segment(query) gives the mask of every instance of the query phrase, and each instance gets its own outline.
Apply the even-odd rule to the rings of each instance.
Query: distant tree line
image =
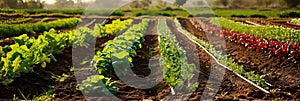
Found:
[[[44,7],[44,3],[46,3],[41,1],[42,0],[0,0],[0,8],[19,8],[34,9],[39,9]]]
[[[60,9],[73,9],[77,8],[78,9],[82,9],[86,8],[89,4],[90,3],[95,2],[95,0],[94,0],[91,2],[84,2],[81,0],[54,0],[56,1],[53,6],[55,7],[53,8]],[[116,1],[114,0],[105,0],[108,1]]]
[[[135,0],[133,1],[128,5],[132,8],[144,8],[142,9],[149,8],[152,4],[153,6],[153,2],[152,2],[153,0]],[[173,1],[174,3],[172,4],[178,7],[182,6],[188,1],[186,0],[175,0]],[[161,6],[164,7],[166,7],[167,3],[161,0],[156,0],[156,6],[157,8],[161,8]]]
[[[233,8],[246,7],[254,7],[252,6],[261,7],[275,7],[273,6],[279,7],[283,7],[294,8],[298,6],[299,4],[300,6],[300,0],[216,0],[212,3],[216,5],[221,5],[225,7]]]

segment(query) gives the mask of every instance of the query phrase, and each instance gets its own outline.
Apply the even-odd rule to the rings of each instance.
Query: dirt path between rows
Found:
[[[193,52],[192,52],[194,48],[191,48],[192,46],[197,47],[198,51],[198,56],[200,64],[200,73],[198,81],[200,84],[199,88],[193,94],[190,100],[210,99],[211,98],[217,100],[233,100],[237,99],[241,100],[245,100],[262,99],[261,93],[262,94],[264,93],[252,85],[235,75],[234,73],[227,70],[216,63],[209,54],[206,53],[203,49],[198,46],[195,45],[195,43],[191,42],[186,36],[179,32],[178,31],[176,27],[174,22],[170,20],[168,20],[168,24],[173,33],[176,35],[177,39],[180,39],[180,46],[182,46],[187,52],[188,54],[190,50],[192,53],[188,55],[194,55]],[[218,93],[215,95],[210,95],[214,93]],[[222,75],[222,71],[224,71],[224,75]],[[210,90],[205,90],[205,89],[209,89]],[[211,75],[214,74],[216,75]]]
[[[268,58],[268,55],[267,55],[263,53],[258,53],[249,49],[245,48],[245,47],[232,42],[226,42],[226,54],[230,56],[229,57],[234,59],[237,64],[243,65],[245,70],[248,71],[256,71],[254,72],[261,75],[265,75],[265,77],[266,81],[272,85],[274,86],[270,89],[274,89],[277,91],[274,93],[269,95],[265,95],[264,99],[268,99],[269,100],[274,99],[278,99],[295,100],[300,98],[300,70],[299,66],[291,61],[286,59],[287,60],[281,61],[283,60],[278,57],[274,57]],[[198,30],[193,26],[189,20],[190,19],[180,19],[179,21],[184,28],[193,34],[200,39],[207,41],[208,41],[208,37],[217,37],[215,36],[210,36],[210,34],[206,34],[203,32]],[[215,42],[214,38],[209,38],[212,39],[208,42]],[[215,43],[210,43],[213,44]]]
[[[39,65],[35,65],[34,68],[34,72],[32,73],[28,73],[24,74],[23,73],[21,77],[15,79],[14,82],[6,86],[1,84],[0,83],[0,88],[4,88],[0,90],[0,100],[3,99],[13,99],[14,95],[16,95],[16,97],[20,99],[24,99],[21,95],[22,92],[29,99],[42,93],[50,89],[54,89],[55,97],[60,99],[79,100],[85,100],[85,98],[81,93],[81,92],[76,90],[77,82],[73,71],[70,71],[71,67],[73,66],[72,62],[72,47],[71,47],[64,49],[63,54],[58,55],[54,55],[54,56],[57,60],[56,62],[52,60],[51,63],[47,63],[47,68],[43,68]],[[108,40],[112,40],[115,36],[106,36],[108,37],[98,38],[95,44],[96,45],[96,49],[102,50],[104,48],[105,44]],[[69,76],[62,82],[57,81],[53,76],[62,76],[62,74],[65,74]],[[98,21],[97,21],[93,23],[98,23]],[[78,54],[82,54],[84,53],[80,53]]]

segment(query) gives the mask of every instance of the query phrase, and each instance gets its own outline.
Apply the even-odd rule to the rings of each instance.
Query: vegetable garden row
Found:
[[[77,18],[68,18],[45,23],[36,23],[17,26],[20,30],[24,27],[28,32],[18,32],[17,28],[13,28],[15,32],[9,32],[2,34],[3,38],[15,36],[13,44],[0,47],[1,52],[0,75],[1,86],[5,89],[0,94],[0,99],[28,99],[40,99],[44,98],[33,94],[37,93],[41,94],[43,91],[36,89],[53,89],[50,100],[58,99],[81,100],[91,99],[92,100],[111,100],[116,97],[123,100],[158,100],[162,99],[169,100],[173,99],[182,100],[204,100],[208,99],[223,100],[271,100],[275,99],[280,100],[297,100],[299,96],[299,56],[300,51],[298,30],[272,26],[260,26],[248,25],[232,21],[224,18],[212,19],[194,19],[183,18],[173,19],[169,18],[159,19],[155,18],[143,19],[130,19],[107,21],[105,25],[97,24],[101,22],[92,21],[88,26],[94,25],[93,29],[86,27],[80,27],[75,30],[60,32],[55,31],[55,29],[73,27],[81,20]],[[29,36],[33,32],[44,31],[50,30],[36,37]],[[152,83],[153,87],[141,89],[140,87],[149,87]],[[81,51],[76,51],[72,53],[72,49],[78,49]],[[96,46],[91,50],[87,50],[94,45]],[[223,28],[216,27],[219,23]],[[29,29],[31,28],[42,28],[40,29]],[[48,27],[49,24],[55,27]],[[134,83],[139,84],[133,87]],[[22,83],[25,87],[20,87]],[[32,27],[25,28],[27,25]],[[33,84],[38,87],[32,87]]]
[[[234,61],[243,66],[246,71],[254,71],[252,72],[262,75],[256,77],[260,78],[264,78],[268,87],[269,91],[276,96],[281,95],[282,98],[297,98],[299,92],[298,91],[299,86],[297,86],[297,82],[299,75],[295,75],[299,70],[299,53],[297,52],[299,47],[297,43],[289,42],[289,39],[285,40],[281,36],[277,31],[269,30],[274,26],[268,27],[251,25],[247,25],[239,22],[235,22],[225,19],[226,18],[212,19],[212,20],[200,18],[199,20],[193,19],[190,20],[196,28],[189,30],[190,31],[199,38],[205,40],[211,44],[219,44],[216,40],[220,37],[226,40],[226,55],[235,60]],[[292,33],[288,36],[297,36],[297,30],[293,30],[294,33]],[[267,38],[269,37],[266,35],[270,33],[273,35],[272,40]],[[181,22],[185,27],[191,28],[187,25],[186,21]],[[206,34],[197,34],[200,30]],[[282,38],[284,40],[283,42],[279,41],[275,41]],[[215,22],[219,20],[219,24]],[[290,32],[285,32],[286,35]],[[218,45],[214,47],[219,48]],[[261,30],[255,30],[253,29],[260,29]],[[221,24],[221,27],[217,26]],[[273,49],[276,52],[272,52]],[[279,28],[279,30],[284,28]],[[194,31],[198,29],[198,31]]]
[[[248,48],[256,51],[257,52],[263,52],[269,55],[269,57],[274,56],[279,56],[288,59],[292,60],[296,63],[298,63],[299,59],[299,55],[300,51],[299,46],[299,31],[293,29],[274,26],[271,25],[267,26],[259,26],[244,24],[240,22],[235,22],[231,20],[228,20],[224,18],[220,18],[218,19],[214,19],[209,22],[210,23],[215,25],[205,24],[204,29],[206,29],[215,33],[221,36],[226,36],[226,39],[239,44],[243,45]],[[219,23],[222,27],[227,28],[224,30],[222,30],[218,27]]]

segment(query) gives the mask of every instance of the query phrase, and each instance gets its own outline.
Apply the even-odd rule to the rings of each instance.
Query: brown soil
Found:
[[[1,46],[11,45],[14,44],[14,37],[18,37],[17,36],[13,36],[13,37],[6,38],[4,39],[0,39],[1,40],[0,45]],[[61,32],[65,32],[76,29],[76,27],[72,27],[70,28],[60,29],[56,29],[57,34],[58,33]],[[30,37],[34,37],[36,38],[40,35],[44,33],[42,33],[37,33],[33,34],[26,34]]]
[[[196,54],[193,52],[195,48],[198,49],[197,53],[200,65],[200,70],[198,81],[200,83],[199,87],[193,94],[189,100],[211,99],[210,98],[217,100],[232,100],[236,99],[243,100],[262,99],[262,96],[259,96],[259,94],[264,94],[264,93],[252,85],[235,75],[234,73],[227,70],[216,63],[209,54],[208,54],[201,48],[194,43],[187,39],[188,38],[181,33],[176,30],[176,27],[173,21],[168,21],[168,24],[173,33],[176,35],[177,39],[180,39],[180,43],[179,41],[180,46],[184,48],[189,54],[187,54],[188,57],[192,57],[197,58],[197,56],[191,56]],[[213,95],[213,91],[217,91],[217,95],[215,96],[209,94],[212,93]],[[222,71],[224,71],[224,78],[222,78]],[[207,92],[204,92],[205,90],[206,89],[211,89]],[[212,72],[217,75],[213,75],[209,74]],[[219,89],[217,88],[220,87]]]
[[[137,55],[133,60],[134,67],[132,69],[135,74],[139,77],[146,77],[151,74],[150,68],[154,68],[158,70],[162,70],[161,69],[159,65],[159,58],[157,57],[153,58],[152,57],[153,56],[157,56],[159,55],[158,42],[158,36],[156,35],[146,35],[145,38],[145,42],[142,46],[143,48],[137,51]],[[154,100],[158,100],[163,98],[167,95],[168,95],[170,91],[170,87],[163,81],[158,81],[159,83],[155,86],[149,89],[143,89],[135,88],[123,83],[122,83],[117,87],[121,90],[115,95],[119,98],[123,100],[145,100],[149,99]],[[157,79],[155,78],[151,78],[146,81],[156,81]],[[159,72],[155,72],[154,75],[156,75],[161,76]],[[149,62],[151,58],[152,58],[152,62],[150,65]],[[149,55],[150,52],[154,53],[152,54],[154,55]]]
[[[232,20],[245,23],[248,24],[253,24],[253,23],[255,24],[262,25],[262,26],[266,25],[270,24],[268,25],[280,26],[285,28],[289,28],[296,29],[296,30],[300,29],[300,26],[287,23],[287,21],[283,21],[277,22],[279,21],[273,21],[264,19],[260,19],[246,18],[240,18],[236,19],[238,18],[233,18]]]
[[[12,99],[15,93],[19,99],[24,99],[19,91],[20,90],[24,95],[29,97],[29,99],[42,93],[43,93],[49,89],[54,89],[56,94],[55,97],[57,98],[75,100],[83,100],[85,99],[81,93],[81,92],[76,90],[77,83],[76,80],[74,73],[70,71],[70,67],[72,67],[72,48],[68,48],[63,51],[63,54],[59,55],[54,55],[58,62],[52,61],[53,62],[47,64],[47,68],[42,68],[38,65],[35,66],[34,71],[35,72],[31,73],[24,74],[20,77],[15,79],[15,81],[9,85],[5,86],[5,85],[0,84],[0,88],[6,88],[0,91],[0,99]],[[108,37],[98,38],[96,42],[97,49],[102,50],[104,46],[105,42],[114,38],[114,36],[106,36]],[[65,80],[62,82],[55,81],[55,79],[51,76],[58,75],[56,76],[61,76],[62,74],[66,74],[70,76]],[[57,31],[66,31],[71,29],[75,29],[75,27],[66,29],[60,30]],[[29,35],[35,37],[39,36],[37,34],[35,35]],[[13,39],[11,39],[10,44],[13,44]],[[97,19],[95,23],[98,23]],[[9,45],[7,44],[2,44],[5,45]],[[84,23],[88,23],[90,22],[86,22]]]
[[[82,22],[80,22],[77,24],[78,25],[73,27],[61,29],[57,29],[55,30],[59,33],[60,32],[66,32],[72,30],[74,30],[80,27],[84,26],[92,21],[94,19],[88,18],[86,19],[82,19]],[[0,39],[1,40],[0,45],[1,46],[9,45],[14,44],[14,40],[13,42],[15,36],[13,37],[2,39]],[[100,19],[96,19],[96,21],[92,24],[90,26],[86,26],[88,27],[92,29],[93,29],[94,26],[92,26],[96,23],[101,23],[103,24],[101,25],[106,24],[110,22],[111,24],[111,21],[109,21],[114,19],[107,19],[107,20],[103,18],[104,19],[100,18]],[[26,34],[30,37],[34,37],[36,38],[40,35],[44,33],[36,33],[34,34]],[[37,22],[41,20],[40,18],[34,18],[27,23],[33,23]],[[47,20],[45,21],[51,21],[59,19],[57,18],[50,18]]]
[[[254,72],[261,75],[265,75],[265,80],[266,78],[267,82],[273,85],[272,89],[276,89],[276,92],[274,94],[264,95],[264,99],[270,99],[268,100],[275,99],[298,100],[299,100],[300,89],[299,87],[300,83],[299,74],[300,69],[298,65],[289,60],[285,60],[283,61],[278,57],[272,57],[268,58],[267,54],[262,53],[258,53],[242,46],[231,42],[226,42],[226,49],[227,55],[235,60],[238,64],[243,65],[245,70],[248,71],[256,71]],[[200,39],[207,41],[208,41],[208,38],[202,36],[210,35],[196,29],[191,23],[188,19],[180,19],[180,24],[184,27],[190,32],[196,36]],[[214,38],[210,38],[210,42],[214,42]],[[215,36],[208,36],[211,37],[217,37]],[[210,43],[213,44],[215,43]]]
[[[82,96],[81,92],[76,90],[77,83],[75,77],[74,72],[70,71],[70,69],[72,66],[72,48],[68,48],[63,51],[63,54],[59,55],[54,55],[57,60],[47,64],[47,68],[43,68],[38,65],[34,66],[34,72],[32,73],[23,74],[21,77],[15,79],[14,82],[6,86],[1,84],[0,83],[0,88],[4,88],[0,90],[0,99],[12,99],[15,93],[19,99],[23,99],[19,91],[20,90],[25,96],[29,96],[29,99],[33,98],[32,97],[40,94],[43,93],[49,89],[54,89],[55,91],[55,98],[74,100],[82,100],[86,99]],[[110,36],[102,38],[98,38],[96,44],[98,46],[103,46],[104,43],[114,38],[113,36]],[[71,77],[66,78],[63,82],[56,81],[52,76],[56,75],[57,76],[61,76],[62,74],[66,74],[70,76]]]
[[[177,31],[173,21],[168,20],[168,25],[179,41],[179,45],[185,49],[190,62],[201,66],[200,70],[195,72],[200,74],[198,79],[196,79],[200,84],[198,89],[192,94],[189,100],[209,99],[208,95],[212,93],[212,91],[216,91],[218,95],[212,95],[214,100],[243,100],[280,99],[278,98],[287,99],[293,99],[285,96],[287,96],[286,90],[270,95],[266,95],[255,87],[248,83],[231,72],[226,70],[219,65],[201,48],[190,41],[181,33]],[[52,61],[51,63],[47,64],[47,68],[42,68],[37,65],[34,73],[30,73],[24,74],[20,77],[15,79],[13,83],[7,86],[1,85],[0,83],[0,88],[5,88],[0,90],[0,99],[12,99],[15,93],[17,97],[22,99],[18,89],[20,89],[25,96],[30,94],[30,98],[34,95],[40,94],[45,91],[43,89],[47,90],[53,87],[55,91],[55,98],[59,98],[61,100],[87,100],[80,91],[76,90],[77,83],[96,73],[95,71],[87,67],[89,63],[78,65],[77,66],[84,66],[80,68],[75,67],[76,74],[70,71],[70,67],[73,66],[71,62],[78,62],[84,60],[86,56],[77,58],[72,57],[72,54],[86,54],[93,53],[95,49],[84,53],[72,53],[72,48],[65,49],[63,54],[59,55],[55,55],[57,62]],[[158,57],[152,58],[154,56],[159,56],[158,41],[156,32],[157,22],[156,20],[151,20],[148,27],[145,37],[145,41],[142,45],[142,49],[137,50],[137,55],[133,60],[134,67],[132,69],[135,74],[140,77],[146,77],[151,73],[153,68],[160,69],[158,61]],[[155,87],[147,89],[141,89],[135,88],[121,82],[121,83],[118,87],[119,91],[115,96],[123,100],[160,100],[170,94],[170,88],[162,79]],[[199,31],[192,26],[188,19],[181,19],[180,21],[183,26],[193,33],[200,33],[196,35],[202,38],[207,36],[204,33]],[[114,38],[114,35],[102,38],[98,38],[96,42],[96,50],[100,50],[105,46],[105,42]],[[62,75],[63,73],[71,76],[62,82],[56,81],[50,76],[57,75]],[[224,78],[218,78],[222,76],[220,71],[225,71]],[[104,98],[90,97],[94,100],[100,100]],[[176,98],[179,99],[186,95],[177,95]],[[300,94],[296,92],[294,97],[299,98]],[[219,85],[220,89],[214,89],[214,85]],[[214,73],[218,75],[212,77],[209,73]],[[112,76],[113,81],[119,79],[113,76]],[[149,68],[149,61],[152,60],[151,66]],[[228,48],[232,43],[226,43]],[[208,92],[204,94],[205,89],[208,89]],[[155,74],[160,75],[159,71],[154,73]],[[149,80],[157,81],[157,79],[151,79]],[[252,51],[248,51],[245,56]],[[77,61],[72,61],[72,58],[74,59]],[[213,86],[206,87],[211,84]],[[220,84],[219,80],[223,81]],[[240,52],[239,49],[235,51]],[[283,73],[279,71],[278,73]],[[287,83],[281,82],[287,84]]]
[[[147,29],[147,32],[144,37],[146,41],[142,44],[142,48],[137,50],[137,55],[133,59],[133,63],[134,67],[131,68],[134,74],[135,75],[126,75],[126,77],[130,77],[136,75],[143,78],[149,76],[151,72],[155,75],[159,76],[160,72],[153,71],[150,70],[162,70],[159,66],[158,59],[160,58],[156,57],[159,55],[158,42],[158,37],[156,31],[156,25],[157,21],[151,20]],[[148,99],[157,100],[161,99],[165,96],[169,94],[170,90],[170,87],[163,81],[159,81],[155,78],[150,78],[146,81],[153,81],[159,82],[157,85],[151,88],[147,89],[143,89],[132,87],[131,86],[119,80],[119,78],[115,75],[111,75],[112,79],[118,81],[120,81],[120,85],[118,86],[119,90],[119,91],[115,96],[122,100],[144,100]],[[87,97],[95,99],[103,99],[103,97],[97,97],[97,95],[92,95]],[[149,65],[149,61],[153,61],[150,63]]]
[[[212,61],[210,56],[197,46],[191,42],[185,37],[176,30],[174,25],[170,22],[168,22],[171,29],[175,29],[173,31],[180,40],[180,45],[183,46],[185,50],[187,50],[188,57],[195,57],[190,59],[195,62],[195,58],[199,58],[202,68],[198,71],[197,71],[200,75],[197,81],[201,83],[200,84],[199,88],[193,93],[189,100],[198,100],[200,99],[207,84],[208,75],[210,72],[210,70],[222,70],[222,68],[213,61]],[[218,89],[218,95],[214,98],[217,100],[223,100],[244,99],[262,99],[262,96],[259,95],[263,93],[253,86],[233,74],[232,72],[226,71],[225,76],[220,86],[222,88]],[[150,71],[149,65],[148,63],[151,57],[159,54],[157,46],[158,44],[157,35],[150,33],[157,33],[152,30],[156,30],[156,22],[150,22],[145,39],[146,41],[142,44],[143,48],[137,51],[137,55],[133,61],[134,66],[132,69],[135,74],[140,77],[144,77],[149,75]],[[121,82],[122,83],[118,86],[119,92],[115,96],[123,100],[159,100],[164,98],[170,94],[170,88],[164,81],[160,81],[160,83],[154,87],[149,89],[141,89],[135,88]],[[159,67],[158,58],[152,58],[154,62],[151,64],[151,68]],[[218,76],[213,79],[211,85],[219,84],[219,82],[213,80],[219,80]],[[104,98],[94,96],[90,96],[93,100],[97,99],[98,100]],[[180,100],[184,95],[180,95],[175,97]],[[74,98],[74,96],[70,96],[66,99]],[[113,76],[114,81],[119,79]],[[149,55],[149,52],[153,52],[153,55]],[[194,48],[199,50],[191,50]],[[154,74],[159,74],[158,72]],[[81,75],[86,75],[85,73]],[[156,78],[152,80],[157,80]],[[205,97],[202,99],[206,99]]]
[[[29,99],[36,95],[43,93],[45,91],[41,88],[47,90],[54,87],[55,93],[55,98],[71,100],[85,100],[85,98],[80,91],[76,90],[77,83],[83,80],[87,77],[93,75],[94,70],[84,70],[85,67],[74,69],[79,71],[79,76],[70,71],[70,67],[72,66],[72,52],[72,48],[64,49],[64,53],[61,55],[54,55],[58,61],[56,62],[53,61],[47,65],[47,68],[36,67],[34,73],[29,73],[25,74],[18,78],[16,78],[14,82],[8,86],[0,85],[1,88],[7,88],[0,91],[0,99],[12,99],[15,93],[17,98],[23,99],[18,90],[19,88],[25,96],[30,94]],[[157,35],[145,35],[146,42],[142,45],[143,47],[141,50],[137,51],[137,57],[134,61],[135,67],[134,72],[140,76],[144,75],[146,76],[149,72],[149,68],[144,65],[152,58],[144,55],[151,51],[154,55],[158,55],[158,49],[156,48],[157,44]],[[140,92],[148,93],[148,96],[153,96],[153,92],[169,94],[164,92],[169,91],[169,87],[162,81],[155,89],[155,87],[149,90],[135,89],[137,90],[131,90],[132,88],[125,84],[120,84],[120,92],[116,96],[122,99],[129,99],[131,98],[135,99],[134,96],[139,98],[135,98],[140,100],[141,96],[136,96],[136,94],[144,95]],[[109,36],[103,38],[97,39],[96,48],[98,50],[102,50],[105,45],[105,42],[114,38],[114,36]],[[56,74],[60,76],[64,73],[70,76],[62,82],[56,81],[50,77]],[[155,90],[162,90],[157,88],[158,86],[166,89],[162,92]],[[84,57],[80,58],[75,58],[75,60],[82,61]],[[151,32],[149,28],[147,32]],[[157,62],[157,58],[153,60]],[[96,97],[95,99],[102,99]],[[156,27],[152,26],[151,29]],[[84,53],[77,53],[80,54],[86,54]],[[155,25],[153,21],[152,25]],[[35,84],[37,86],[31,86]],[[51,85],[53,87],[47,87]],[[158,63],[157,65],[153,67],[157,67]],[[146,98],[146,95],[143,97]],[[138,21],[134,21],[137,23]],[[134,94],[131,92],[135,92]],[[158,95],[158,97],[162,95]],[[136,67],[139,66],[139,68]],[[130,95],[132,96],[127,96]],[[159,99],[161,98],[156,98]]]

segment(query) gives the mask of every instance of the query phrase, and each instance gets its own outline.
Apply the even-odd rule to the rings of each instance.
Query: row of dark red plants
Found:
[[[208,31],[217,35],[220,37],[224,37],[226,40],[227,41],[234,42],[238,44],[242,45],[254,51],[259,52],[267,53],[269,56],[269,58],[273,56],[278,56],[282,58],[280,59],[287,59],[291,60],[295,63],[298,63],[299,67],[300,65],[300,47],[299,45],[287,42],[281,42],[273,40],[266,39],[254,36],[248,34],[240,33],[222,28],[219,27],[211,24],[210,25],[208,21],[200,22],[204,24],[201,24],[199,23],[197,19],[191,19],[192,22],[197,29],[200,30]]]

